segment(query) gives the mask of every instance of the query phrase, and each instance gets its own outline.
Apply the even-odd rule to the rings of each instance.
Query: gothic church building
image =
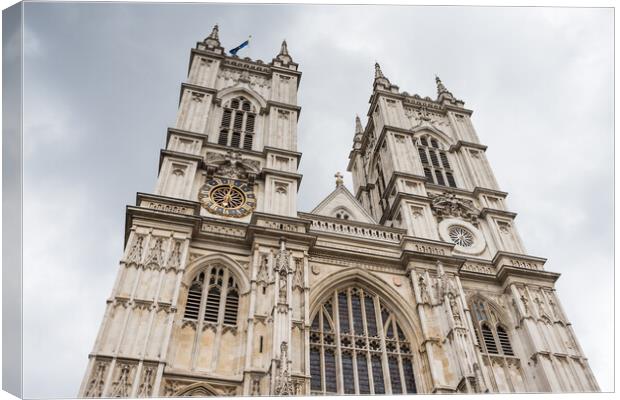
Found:
[[[500,190],[470,119],[472,112],[437,79],[437,99],[401,92],[375,64],[375,77],[365,126],[357,118],[348,163],[354,191],[350,193],[337,173],[335,190],[309,213],[297,210],[297,194],[302,176],[298,173],[297,122],[301,108],[296,102],[301,75],[284,42],[279,53],[270,63],[227,55],[220,43],[217,28],[191,51],[188,80],[182,86],[176,126],[168,129],[165,148],[161,150],[158,179],[153,193],[138,193],[135,206],[127,206],[125,249],[79,392],[79,397],[160,397],[167,396],[554,392],[599,391],[596,381],[553,287],[560,274],[545,270],[545,259],[527,254],[515,226],[515,213],[506,208],[507,193]]]

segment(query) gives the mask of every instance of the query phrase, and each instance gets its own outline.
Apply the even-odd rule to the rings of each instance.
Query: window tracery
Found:
[[[477,299],[470,303],[474,322],[476,336],[478,340],[480,352],[495,355],[514,356],[514,352],[511,345],[510,338],[503,322],[499,320],[496,313],[491,310],[487,302]]]
[[[202,316],[202,321],[214,324],[221,324],[233,327],[237,325],[237,320],[239,304],[239,288],[234,278],[228,269],[221,265],[213,265],[197,274],[194,278],[190,286],[187,297],[183,319],[198,321],[200,316]]]
[[[399,394],[416,393],[411,346],[395,316],[385,305],[379,296],[359,287],[336,290],[320,308],[312,321],[310,333],[310,358],[311,390],[313,394],[383,394],[388,393]]]
[[[453,171],[450,165],[447,154],[438,141],[430,136],[426,135],[421,137],[417,141],[417,148],[419,156],[423,166],[425,176],[429,182],[439,185],[457,188],[454,178]]]
[[[253,144],[255,131],[256,115],[255,108],[247,98],[240,96],[230,100],[224,107],[220,127],[220,131],[218,140],[218,144],[238,148],[242,148],[246,150],[251,150]]]

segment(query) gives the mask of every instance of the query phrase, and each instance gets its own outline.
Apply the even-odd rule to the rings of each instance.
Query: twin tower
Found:
[[[348,167],[353,177],[353,194],[344,185],[338,173],[335,190],[309,213],[297,210],[300,153],[297,148],[298,92],[301,74],[283,42],[279,54],[268,63],[227,55],[220,42],[217,25],[208,37],[191,50],[189,76],[183,84],[176,126],[168,129],[165,149],[161,149],[158,178],[153,194],[138,193],[136,205],[127,207],[125,249],[79,392],[80,397],[139,397],[236,395],[373,394],[598,391],[598,386],[553,287],[560,274],[544,270],[545,259],[527,255],[505,201],[507,194],[499,188],[471,122],[471,112],[438,79],[436,99],[403,93],[376,67],[366,126],[357,118]]]

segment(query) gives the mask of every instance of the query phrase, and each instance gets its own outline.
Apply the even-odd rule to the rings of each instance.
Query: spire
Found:
[[[218,24],[215,24],[213,28],[211,33],[208,38],[216,40],[219,40],[219,29]]]
[[[440,78],[436,75],[435,74],[435,79],[437,87],[438,99],[440,102],[444,99],[449,99],[454,100],[454,98],[451,92],[445,87]]]
[[[375,87],[379,84],[383,86],[387,89],[389,89],[391,85],[388,79],[384,75],[378,62],[375,62],[375,76],[374,83]]]
[[[358,134],[362,134],[363,132],[363,128],[359,115],[356,115],[355,122],[356,125],[355,130],[356,135]]]
[[[213,27],[211,34],[204,40],[204,42],[207,46],[211,48],[220,47],[219,34],[219,28],[217,24]]]
[[[292,58],[289,54],[286,40],[283,40],[281,47],[280,53],[276,56],[275,60],[279,60],[282,64],[287,65],[293,62]]]
[[[378,62],[375,62],[375,79],[381,78],[385,78],[385,77],[382,72],[380,66]]]
[[[287,43],[284,39],[281,45],[281,49],[279,55],[289,55],[287,47]]]

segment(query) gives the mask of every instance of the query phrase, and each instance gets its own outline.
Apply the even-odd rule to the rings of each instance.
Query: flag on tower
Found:
[[[234,56],[236,56],[236,53],[243,48],[249,45],[249,40],[250,42],[251,34],[246,41],[245,41],[235,48],[230,50],[229,53]]]

